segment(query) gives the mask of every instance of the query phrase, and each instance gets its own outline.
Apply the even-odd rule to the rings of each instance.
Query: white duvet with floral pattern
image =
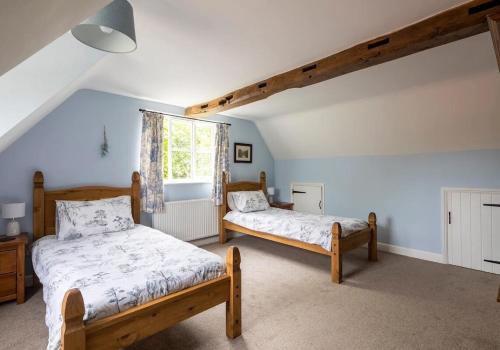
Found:
[[[84,320],[88,321],[103,318],[149,301],[220,276],[225,272],[225,264],[221,257],[161,232],[142,225],[136,225],[134,229],[126,231],[99,234],[72,240],[61,241],[52,236],[46,236],[34,243],[32,256],[35,271],[43,286],[43,295],[46,306],[46,323],[49,329],[48,350],[60,349],[61,309],[63,297],[68,289],[77,288],[81,291],[85,305]]]
[[[225,220],[252,230],[267,233],[321,246],[330,252],[331,248],[332,226],[334,222],[340,222],[342,230],[342,237],[346,237],[353,233],[368,227],[368,222],[358,219],[321,215],[308,214],[290,210],[286,210],[278,208],[270,208],[264,211],[244,213],[237,211],[231,211],[226,214],[224,218]]]

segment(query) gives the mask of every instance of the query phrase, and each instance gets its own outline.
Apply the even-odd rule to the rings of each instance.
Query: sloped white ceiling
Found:
[[[67,74],[67,79],[47,95],[35,97],[23,89],[13,92],[16,101],[36,99],[41,109],[25,108],[23,113],[27,120],[9,123],[27,128],[44,113],[75,89],[88,88],[159,101],[184,107],[213,98],[227,92],[323,57],[365,40],[399,28],[463,2],[459,0],[384,0],[376,1],[354,0],[318,0],[314,1],[264,0],[247,1],[221,0],[212,1],[196,0],[179,1],[171,0],[133,0],[138,48],[132,54],[98,57],[95,51],[77,43],[74,50],[88,50],[75,57],[67,55],[76,65],[66,73],[54,72],[54,77]],[[498,133],[498,100],[494,97],[500,95],[499,81],[494,55],[488,34],[484,34],[351,74],[316,85],[275,95],[266,100],[228,111],[228,115],[256,120],[259,127],[274,156],[280,158],[315,157],[337,155],[417,153],[450,150],[500,147],[495,137]],[[5,141],[12,142],[22,131],[11,130],[0,137],[0,150]],[[28,72],[25,81],[34,80],[38,73]]]
[[[112,0],[1,0],[0,5],[0,76],[44,47],[66,32],[71,28],[99,10]]]
[[[89,88],[153,99],[184,107],[210,99],[276,74],[329,55],[359,42],[396,29],[463,2],[459,0],[381,0],[377,1],[355,0],[317,0],[313,1],[261,0],[246,1],[222,0],[211,1],[201,0],[178,1],[174,0],[153,0],[143,1],[133,0],[139,50],[128,55],[113,55],[108,57],[97,66],[84,85]]]
[[[437,48],[302,89],[287,91],[264,103],[258,102],[251,107],[235,111],[243,115],[254,113],[261,116],[256,122],[275,159],[294,159],[358,155],[387,155],[428,153],[480,149],[500,149],[500,78],[489,35],[485,33],[478,36]]]
[[[360,0],[340,1],[320,0],[312,2],[280,0],[233,1],[221,0],[214,2],[195,0],[181,2],[152,0],[146,2],[134,1],[139,49],[135,53],[125,56],[108,56],[97,65],[84,84],[88,88],[148,98],[182,106],[201,102],[333,53],[362,41],[399,28],[463,2],[448,0],[401,1],[393,0],[369,1]],[[489,33],[481,35],[340,77],[310,87],[283,92],[267,99],[225,112],[229,115],[256,120],[258,126],[275,158],[302,158],[350,155],[418,153],[487,148],[500,148],[499,127],[500,82]]]
[[[106,54],[80,44],[71,34],[67,33],[53,42],[43,49],[9,71],[0,78],[0,104],[1,108],[0,123],[0,152],[14,141],[67,97],[78,87],[77,80],[82,78],[89,69]]]

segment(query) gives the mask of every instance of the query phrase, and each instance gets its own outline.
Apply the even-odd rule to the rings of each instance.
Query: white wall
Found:
[[[257,124],[275,159],[319,158],[332,156],[409,154],[484,149],[500,149],[500,79],[489,33],[480,35],[347,75],[309,87],[290,91],[270,97],[262,107],[277,114],[277,117],[257,120]]]

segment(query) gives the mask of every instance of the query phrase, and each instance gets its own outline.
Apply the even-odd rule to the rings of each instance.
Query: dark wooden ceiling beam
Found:
[[[488,24],[489,28],[492,38],[494,48],[497,60],[498,67],[500,73],[500,11],[495,14],[488,16]]]
[[[200,117],[224,111],[264,99],[272,95],[288,89],[304,87],[352,72],[376,65],[471,36],[488,31],[487,17],[498,12],[500,8],[500,0],[474,0],[450,9],[388,34],[380,36],[319,60],[232,92],[213,100],[186,108],[185,115],[193,117]],[[498,21],[494,21],[494,25],[498,30]]]

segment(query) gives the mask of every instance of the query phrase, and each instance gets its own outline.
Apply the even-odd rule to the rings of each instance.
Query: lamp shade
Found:
[[[130,3],[126,0],[114,0],[95,15],[72,29],[72,33],[75,38],[81,42],[91,47],[104,51],[115,53],[127,53],[135,50],[137,46],[136,42],[133,9]]]
[[[275,188],[273,187],[268,187],[267,190],[268,195],[269,195],[273,196],[275,193]]]
[[[2,204],[1,209],[2,207],[2,218],[7,219],[11,219],[23,217],[25,216],[25,203],[9,203],[5,204]]]

